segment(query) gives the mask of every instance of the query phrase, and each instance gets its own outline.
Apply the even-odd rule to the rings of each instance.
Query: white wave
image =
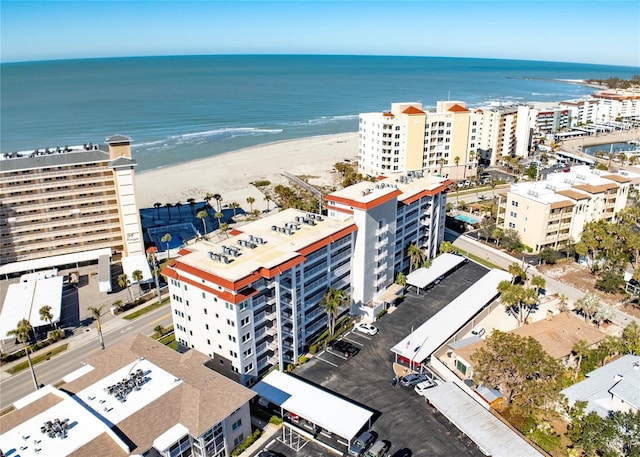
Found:
[[[531,95],[534,96],[556,97],[560,97],[564,95],[563,94],[555,93],[545,93],[535,92],[531,92]]]
[[[175,136],[172,138],[186,138],[199,137],[222,136],[228,135],[235,136],[243,134],[273,134],[282,133],[283,129],[265,129],[245,127],[241,128],[224,128],[198,132],[188,133]]]

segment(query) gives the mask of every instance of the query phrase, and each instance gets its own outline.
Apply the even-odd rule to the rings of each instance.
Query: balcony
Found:
[[[389,232],[389,226],[388,224],[380,228],[378,228],[375,233],[376,236],[379,237]]]
[[[388,256],[388,252],[385,250],[375,256],[374,259],[377,262],[375,263],[379,262],[384,259]]]
[[[376,250],[379,250],[388,244],[388,240],[389,239],[385,238],[381,240],[376,242],[374,246]]]

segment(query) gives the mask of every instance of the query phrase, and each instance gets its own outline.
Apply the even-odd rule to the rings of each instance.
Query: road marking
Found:
[[[169,312],[162,316],[149,323],[149,325],[152,325],[157,323],[165,319],[170,316],[171,316],[171,313]]]
[[[338,366],[338,365],[328,361],[329,360],[326,360],[318,356],[315,357],[320,360],[337,368]]]
[[[359,342],[354,340],[349,339],[345,337],[346,338],[342,338],[345,340],[358,345],[360,346],[364,346],[364,343]]]
[[[359,337],[365,338],[365,339],[369,340],[373,339],[371,337],[363,333],[359,332],[353,332],[349,334],[351,334],[355,335]]]
[[[331,348],[324,352],[326,352],[332,355],[340,358],[344,360],[348,360],[346,359],[348,358],[342,355],[337,352],[334,352]]]

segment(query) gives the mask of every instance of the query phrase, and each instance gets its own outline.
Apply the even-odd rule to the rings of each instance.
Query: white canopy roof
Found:
[[[443,344],[459,329],[496,297],[498,284],[504,280],[511,280],[511,275],[503,270],[493,269],[475,283],[448,305],[442,309],[431,318],[394,346],[391,350],[400,356],[417,363],[421,363]]]
[[[374,413],[290,375],[277,371],[273,371],[252,388],[258,395],[283,408],[288,411],[308,420],[330,432],[351,441],[362,428],[369,423]]]
[[[29,271],[32,271],[82,262],[96,260],[102,255],[106,255],[111,256],[111,248],[104,248],[95,250],[81,252],[54,256],[31,260],[10,263],[0,266],[0,275],[4,275]]]
[[[498,457],[502,456],[507,457],[517,456],[522,457],[532,456],[539,457],[543,455],[524,439],[466,393],[453,382],[449,382],[425,391],[425,397],[432,404],[459,429],[463,432],[487,455]]]
[[[132,283],[134,283],[133,274],[134,271],[139,270],[142,272],[142,279],[140,282],[150,281],[153,277],[151,273],[149,264],[145,255],[141,254],[122,258],[122,265],[123,271],[127,276]]]
[[[41,279],[10,284],[7,291],[0,316],[0,339],[6,339],[9,331],[16,328],[17,323],[23,319],[28,319],[34,328],[50,324],[40,318],[39,310],[44,306],[51,306],[52,322],[59,322],[60,318],[63,283],[63,276],[56,276]]]
[[[407,284],[413,286],[420,288],[424,288],[433,282],[439,277],[447,273],[464,261],[464,257],[448,253],[444,253],[433,259],[432,264],[429,268],[419,268],[408,275],[406,279]]]

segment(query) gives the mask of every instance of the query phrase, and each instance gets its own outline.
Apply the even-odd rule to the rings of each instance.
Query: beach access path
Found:
[[[167,203],[186,202],[188,198],[195,198],[198,202],[208,193],[216,193],[222,196],[224,202],[236,201],[242,203],[257,190],[249,184],[258,180],[268,180],[274,184],[289,185],[289,181],[280,173],[287,172],[295,176],[306,175],[311,185],[333,185],[335,175],[332,171],[334,164],[346,160],[356,160],[358,153],[358,132],[346,133],[290,140],[262,145],[217,155],[205,159],[201,159],[143,172],[136,174],[136,194],[138,206],[142,208],[152,207],[155,202]],[[262,202],[262,198],[256,198],[256,203]]]

